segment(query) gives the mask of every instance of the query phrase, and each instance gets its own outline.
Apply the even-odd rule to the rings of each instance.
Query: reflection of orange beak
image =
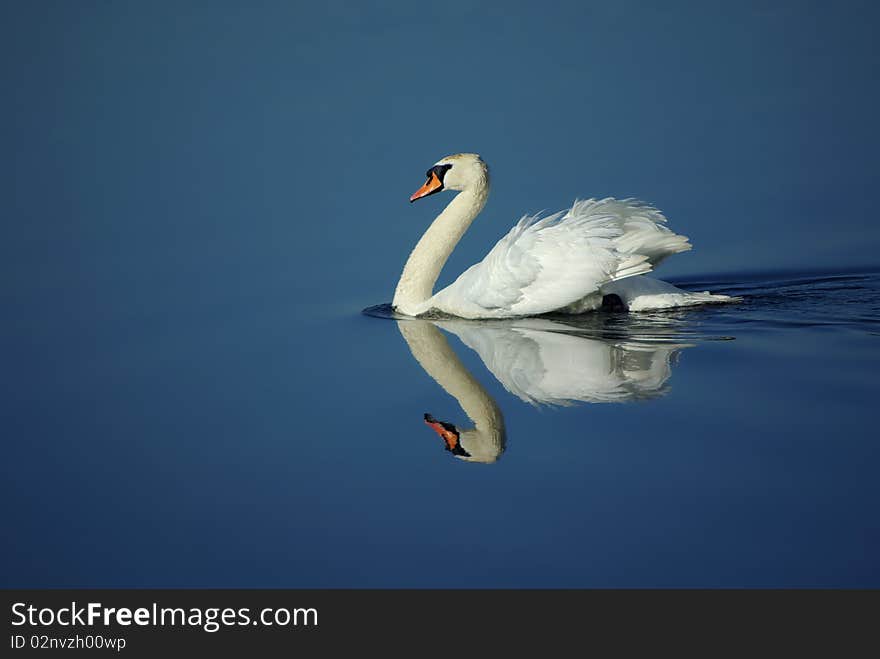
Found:
[[[427,414],[425,416],[425,423],[435,431],[444,441],[448,450],[452,451],[458,447],[459,441],[459,436],[457,432],[448,428],[452,424],[445,424],[435,419],[431,415]]]
[[[423,186],[416,191],[410,198],[410,202],[414,202],[416,200],[429,195],[440,190],[442,187],[442,183],[435,172],[432,171],[430,177]]]

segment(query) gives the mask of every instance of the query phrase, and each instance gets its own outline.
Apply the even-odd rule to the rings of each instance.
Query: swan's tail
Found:
[[[740,302],[743,298],[719,294],[713,294],[706,291],[702,292],[685,292],[674,294],[667,294],[652,296],[643,296],[632,301],[628,306],[629,311],[644,311],[701,305],[706,304],[716,304],[736,302]]]

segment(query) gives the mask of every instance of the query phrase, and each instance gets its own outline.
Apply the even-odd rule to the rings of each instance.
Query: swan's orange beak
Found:
[[[435,431],[445,443],[447,450],[454,451],[459,447],[459,434],[453,425],[439,421],[429,414],[424,414],[424,422]]]
[[[411,195],[410,202],[414,202],[416,200],[440,191],[443,185],[436,172],[432,171],[430,176],[424,185]]]

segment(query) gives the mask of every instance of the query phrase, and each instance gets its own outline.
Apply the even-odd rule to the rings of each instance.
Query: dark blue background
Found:
[[[510,448],[496,466],[457,464],[422,424],[421,412],[461,414],[411,358],[393,323],[360,316],[360,308],[389,300],[407,253],[446,198],[406,203],[428,166],[446,153],[477,150],[493,168],[493,196],[440,277],[443,284],[484,254],[521,214],[566,206],[577,196],[636,196],[659,206],[696,248],[669,261],[659,273],[675,278],[703,272],[833,268],[877,264],[876,176],[880,146],[874,3],[587,3],[3,2],[0,17],[3,102],[0,108],[0,243],[3,560],[0,584],[13,586],[378,586],[878,585],[877,452],[869,409],[876,397],[876,332],[772,323],[770,311],[741,327],[725,314],[717,322],[738,341],[703,343],[684,352],[668,397],[644,403],[535,411],[500,389],[473,355],[455,344],[466,363],[500,401],[510,432]]]

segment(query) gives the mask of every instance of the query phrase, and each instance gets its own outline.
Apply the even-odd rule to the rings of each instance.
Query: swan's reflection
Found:
[[[475,427],[466,430],[425,413],[425,421],[443,440],[447,449],[460,459],[488,463],[496,461],[505,450],[505,430],[503,416],[495,400],[464,366],[439,328],[454,335],[478,354],[487,368],[505,389],[529,404],[557,406],[586,402],[621,402],[655,397],[664,393],[678,353],[689,344],[657,340],[656,325],[650,340],[641,339],[636,327],[616,326],[598,328],[578,322],[535,318],[482,322],[449,319],[439,320],[410,319],[397,321],[401,333],[418,363],[442,388],[455,398]]]

